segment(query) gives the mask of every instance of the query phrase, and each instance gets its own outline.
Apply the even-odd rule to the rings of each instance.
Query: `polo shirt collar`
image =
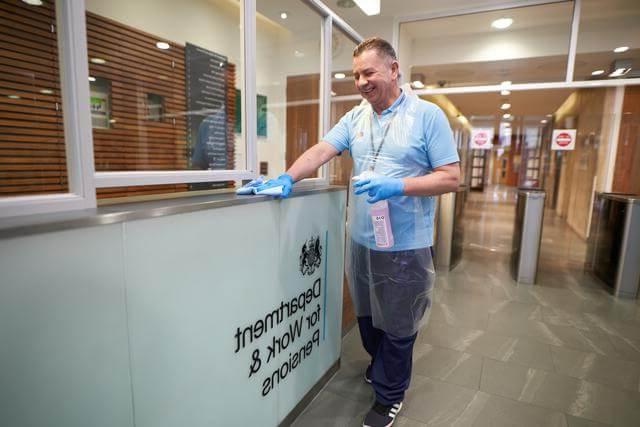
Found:
[[[393,112],[399,108],[400,104],[404,101],[405,97],[405,93],[402,88],[400,88],[400,92],[401,92],[399,96],[394,102],[391,106],[384,110],[383,110],[381,115],[384,115],[389,114]]]

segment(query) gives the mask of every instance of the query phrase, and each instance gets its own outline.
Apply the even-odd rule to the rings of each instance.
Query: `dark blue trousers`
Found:
[[[403,400],[405,392],[409,387],[411,375],[413,347],[418,333],[408,337],[398,337],[374,327],[372,323],[372,317],[366,317],[358,317],[358,323],[363,346],[372,358],[371,378],[377,401],[382,404],[388,406]]]

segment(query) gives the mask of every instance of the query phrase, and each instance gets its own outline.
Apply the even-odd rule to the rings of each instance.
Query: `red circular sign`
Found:
[[[572,140],[571,134],[564,132],[560,133],[556,136],[556,142],[559,146],[564,147],[565,147],[571,144]]]
[[[479,132],[475,135],[474,140],[475,144],[479,146],[481,146],[488,142],[488,136],[486,132]]]

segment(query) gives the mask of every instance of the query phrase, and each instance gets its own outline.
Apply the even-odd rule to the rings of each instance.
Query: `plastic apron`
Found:
[[[383,249],[376,246],[371,215],[372,205],[368,203],[366,194],[356,196],[350,181],[347,211],[347,242],[345,266],[351,295],[358,317],[371,316],[373,326],[395,336],[406,337],[414,335],[428,319],[435,276],[431,250],[427,247],[405,250],[397,250],[393,247]],[[410,136],[406,134],[410,124],[405,121],[410,115],[400,110],[418,101],[408,87],[402,87],[406,98],[391,119],[387,121],[387,128],[382,124],[377,135],[387,134],[380,148],[381,139],[371,138],[373,117],[371,111],[356,124],[355,135],[361,136],[352,142],[351,153],[354,163],[352,177],[362,175],[366,171],[398,178],[425,175],[428,171],[411,162],[407,142]],[[417,229],[422,229],[426,221],[433,221],[418,197],[401,196],[387,199],[392,230],[396,241],[402,242],[404,236],[415,236]],[[372,111],[371,107],[364,101],[367,108]]]

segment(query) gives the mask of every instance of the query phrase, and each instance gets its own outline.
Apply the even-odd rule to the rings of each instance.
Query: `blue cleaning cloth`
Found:
[[[281,195],[283,190],[283,186],[279,186],[265,189],[261,191],[256,190],[258,187],[266,183],[264,176],[260,176],[246,184],[242,187],[237,189],[236,192],[237,195],[264,195],[277,196]]]

